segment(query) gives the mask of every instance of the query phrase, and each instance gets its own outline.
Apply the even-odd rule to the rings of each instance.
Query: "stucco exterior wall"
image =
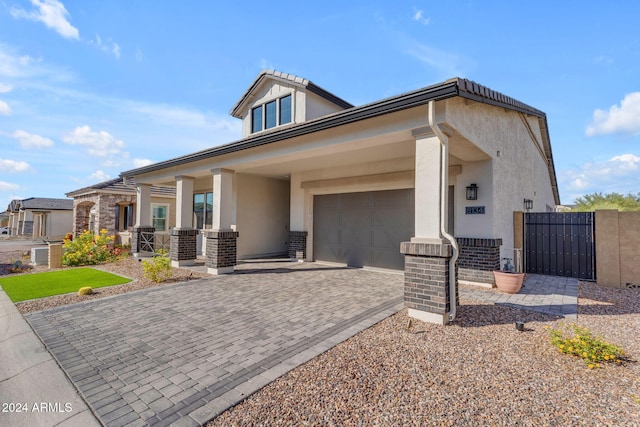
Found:
[[[640,245],[640,212],[619,212],[614,210],[596,211],[595,225],[596,235],[596,269],[597,281],[598,285],[624,288],[628,285],[640,285]]]
[[[331,102],[313,93],[306,93],[306,112],[305,114],[306,120],[309,120],[321,117],[342,110],[342,109]]]
[[[239,259],[246,258],[254,258],[267,255],[286,254],[288,249],[287,243],[289,235],[289,183],[283,180],[266,178],[245,174],[236,174],[237,196],[237,224],[236,229],[239,233],[237,244],[237,255]]]
[[[299,90],[296,86],[283,83],[276,83],[268,79],[265,85],[264,83],[258,90],[254,92],[254,99],[247,105],[242,117],[242,133],[243,137],[251,136],[251,122],[252,124],[251,110],[255,107],[285,96],[292,93],[292,113],[293,111],[292,123],[298,123],[304,121],[305,113],[305,93]]]
[[[459,98],[453,98],[446,101],[446,122],[491,157],[491,162],[478,167],[487,175],[490,163],[493,186],[488,182],[482,185],[478,182],[480,195],[489,192],[491,197],[483,200],[491,201],[491,213],[487,212],[491,219],[491,227],[475,231],[484,235],[465,237],[481,237],[502,238],[504,242],[513,242],[513,212],[522,210],[524,198],[533,200],[533,211],[546,212],[548,207],[556,207],[545,158],[540,150],[541,132],[537,118],[527,117],[516,112],[484,104],[469,102]],[[501,256],[511,255],[510,248],[503,246]],[[469,174],[469,183],[462,182],[459,191],[472,182],[474,178]],[[463,165],[463,174],[474,166]],[[462,235],[462,230],[457,229],[456,234]],[[460,176],[458,182],[463,181]]]
[[[51,211],[47,216],[47,236],[53,240],[58,240],[60,239],[73,230],[73,211]]]

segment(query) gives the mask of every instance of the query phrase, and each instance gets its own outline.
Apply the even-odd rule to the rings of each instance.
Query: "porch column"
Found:
[[[305,191],[301,187],[301,179],[299,173],[291,173],[290,178],[290,227],[288,245],[288,255],[291,260],[304,261],[307,259],[307,249],[308,233],[305,229]]]
[[[207,239],[206,244],[206,262],[208,273],[216,275],[223,274],[232,273],[237,262],[237,253],[236,249],[238,233],[232,229],[233,217],[233,183],[234,171],[223,169],[213,169],[213,201],[212,230],[204,232]]]
[[[134,256],[138,257],[144,254],[149,254],[154,252],[154,235],[155,229],[151,224],[151,198],[150,194],[151,184],[137,184],[136,195],[137,206],[136,215],[136,223],[132,230],[131,239],[131,250]]]
[[[450,273],[449,266],[452,255],[452,245],[441,235],[441,197],[447,198],[447,191],[441,194],[442,182],[442,170],[448,171],[448,161],[441,165],[441,144],[439,139],[428,127],[413,132],[416,139],[415,189],[415,233],[410,242],[402,242],[400,250],[405,256],[405,283],[404,287],[405,303],[410,317],[431,323],[444,324],[448,323],[448,314],[451,310],[450,303],[449,280]],[[445,227],[448,215],[444,215]],[[457,293],[457,276],[456,278],[456,295]],[[448,188],[445,181],[444,188]]]
[[[177,267],[188,265],[193,265],[197,256],[196,249],[196,238],[198,231],[193,228],[193,198],[194,178],[185,176],[176,176],[176,227],[171,230],[170,237],[170,256],[172,266]]]

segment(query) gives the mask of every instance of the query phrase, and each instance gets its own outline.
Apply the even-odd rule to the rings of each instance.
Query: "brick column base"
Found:
[[[208,273],[216,275],[223,274],[232,273],[237,262],[237,256],[236,243],[239,233],[229,230],[210,230],[205,231],[206,243],[206,264]]]
[[[154,236],[155,228],[150,226],[142,226],[138,227],[133,227],[131,235],[131,251],[135,256],[139,256],[143,254],[152,254],[154,251]]]
[[[175,228],[171,230],[170,237],[170,251],[169,253],[172,266],[177,267],[190,265],[194,265],[197,257],[196,246],[196,241],[198,230],[191,228]]]
[[[447,243],[439,244],[402,242],[399,251],[405,255],[405,274],[404,295],[405,305],[409,310],[409,316],[429,323],[445,324],[449,322],[448,313],[451,311],[449,281],[450,274],[449,267],[452,254],[452,246]],[[456,307],[459,303],[457,280],[457,267],[456,270]]]
[[[288,254],[289,258],[301,261],[306,260],[307,256],[306,250],[307,248],[307,239],[308,231],[289,231],[289,237]]]
[[[494,270],[500,270],[500,247],[502,244],[502,239],[463,238],[456,238],[459,248],[458,269],[459,267],[459,280],[463,283],[488,287],[493,287],[494,278],[493,273]]]

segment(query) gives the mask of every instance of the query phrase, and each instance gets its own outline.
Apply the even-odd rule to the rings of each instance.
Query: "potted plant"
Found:
[[[515,272],[515,268],[511,263],[511,258],[502,258],[506,261],[502,270],[494,270],[493,272],[496,285],[499,291],[505,293],[514,294],[519,292],[523,285],[524,277],[524,273]]]

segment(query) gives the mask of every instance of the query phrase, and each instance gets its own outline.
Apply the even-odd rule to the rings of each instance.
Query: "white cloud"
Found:
[[[617,192],[623,194],[638,192],[638,174],[640,170],[640,156],[628,153],[612,157],[608,160],[597,162],[588,162],[576,168],[563,171],[559,176],[560,184],[562,189],[567,191],[569,195],[569,201],[573,201],[577,198],[589,193],[600,192],[604,193]]]
[[[429,17],[425,17],[424,14],[423,10],[417,10],[412,19],[424,25],[428,25],[430,22],[431,18]]]
[[[74,39],[79,39],[79,31],[71,25],[68,19],[69,14],[63,4],[57,0],[30,0],[37,9],[30,12],[17,8],[12,8],[10,12],[14,18],[23,18],[43,23],[47,27],[52,29],[65,38]]]
[[[89,155],[97,157],[108,157],[118,155],[125,146],[124,142],[115,138],[110,134],[104,131],[93,132],[89,126],[80,126],[63,138],[64,142],[74,145],[79,145],[87,147],[88,153]]]
[[[135,168],[140,168],[154,163],[152,160],[140,158],[134,158],[132,161]]]
[[[464,77],[467,70],[473,67],[473,62],[467,58],[452,52],[442,50],[414,41],[410,41],[409,46],[404,52],[439,72],[446,78],[455,77]]]
[[[264,70],[264,69],[268,69],[272,70],[275,68],[271,62],[266,59],[261,59],[260,64],[260,68]]]
[[[91,174],[88,178],[92,180],[95,180],[99,182],[108,180],[112,177],[110,175],[101,170],[97,170],[97,171]]]
[[[93,46],[104,52],[111,53],[119,60],[121,53],[121,49],[119,45],[110,39],[105,42],[103,42],[101,37],[97,33],[95,39],[88,41],[88,44]]]
[[[610,64],[614,62],[613,58],[603,55],[599,55],[593,59],[593,62],[597,64],[601,63]]]
[[[13,88],[12,85],[8,84],[0,83],[0,93],[6,93],[11,92]]]
[[[42,148],[52,147],[54,143],[51,139],[43,137],[39,135],[33,134],[28,133],[22,130],[17,130],[13,133],[12,137],[18,140],[21,147],[26,149],[37,148],[35,149]]]
[[[28,171],[30,169],[30,165],[23,161],[17,161],[6,159],[0,159],[0,170],[11,173],[22,172]]]
[[[0,191],[15,191],[20,189],[20,186],[16,184],[10,183],[4,181],[0,181]],[[14,198],[13,196],[12,199]]]
[[[10,106],[5,102],[1,100],[0,101],[0,115],[3,115],[8,116],[12,114],[12,110]]]
[[[640,135],[640,92],[634,92],[626,95],[619,105],[614,105],[607,111],[596,109],[593,114],[593,119],[586,129],[586,135],[589,136],[618,133],[624,133],[634,135]]]

